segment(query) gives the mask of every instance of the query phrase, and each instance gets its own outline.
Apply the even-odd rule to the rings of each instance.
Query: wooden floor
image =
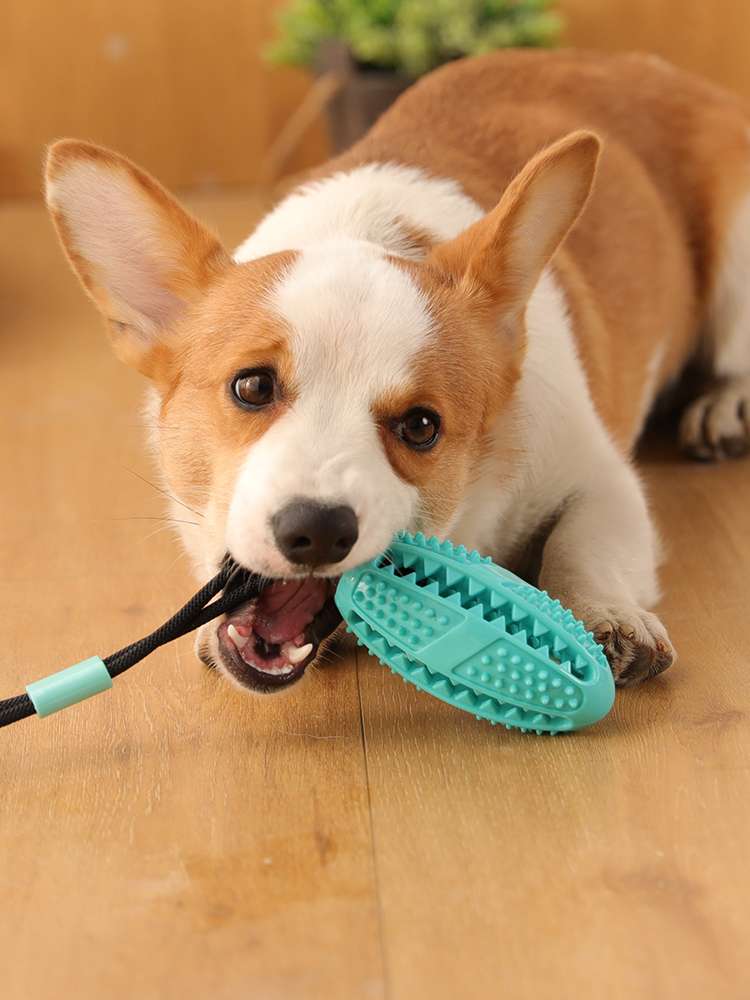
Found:
[[[750,994],[750,763],[748,617],[750,566],[750,461],[714,468],[683,464],[667,442],[643,467],[668,546],[663,613],[682,659],[674,669],[648,686],[621,694],[610,718],[590,731],[561,739],[527,737],[479,723],[404,685],[370,659],[349,652],[283,697],[256,700],[232,689],[194,659],[189,639],[163,650],[116,683],[115,691],[46,721],[32,719],[0,732],[0,950],[3,1000],[130,1000],[379,1000],[602,998],[747,998]],[[151,629],[191,593],[195,584],[165,524],[139,427],[140,380],[113,360],[36,204],[0,206],[0,520],[1,696],[15,694],[30,680],[96,652],[105,654]],[[199,206],[232,242],[248,229],[258,201],[238,195],[215,198]]]

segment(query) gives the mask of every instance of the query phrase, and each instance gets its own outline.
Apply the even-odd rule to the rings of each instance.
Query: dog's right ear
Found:
[[[217,276],[232,263],[217,238],[193,218],[155,180],[124,157],[97,146],[74,140],[62,140],[50,147],[46,169],[46,200],[59,236],[71,264],[91,298],[108,321],[113,347],[120,358],[153,378],[163,353],[166,330],[178,315]]]

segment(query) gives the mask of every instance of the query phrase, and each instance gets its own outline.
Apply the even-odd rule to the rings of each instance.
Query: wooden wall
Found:
[[[272,1],[255,0],[3,0],[0,30],[0,196],[36,193],[39,189],[40,164],[46,144],[57,136],[74,135],[117,148],[152,170],[168,186],[247,182],[256,179],[264,153],[305,92],[306,74],[268,67],[259,53],[273,32]],[[288,165],[294,171],[320,159],[326,151],[322,127],[313,128]]]
[[[4,0],[0,38],[0,197],[38,193],[40,164],[45,145],[56,136],[71,135],[88,138],[122,150],[151,169],[167,184],[174,187],[252,182],[258,178],[264,155],[306,90],[307,81],[303,73],[268,68],[259,53],[273,30],[272,9],[280,0],[119,0]],[[568,19],[569,43],[608,49],[640,48],[659,52],[681,65],[703,73],[750,96],[750,0],[560,0]],[[314,126],[288,163],[289,170],[299,170],[321,158],[325,151],[324,129]]]
[[[567,19],[567,33],[570,44],[612,51],[630,49],[654,51],[684,68],[704,75],[750,98],[750,0],[559,0]]]

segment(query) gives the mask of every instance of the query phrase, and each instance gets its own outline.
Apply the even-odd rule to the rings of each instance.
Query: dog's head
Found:
[[[575,133],[538,155],[518,176],[495,209],[452,241],[435,246],[419,263],[396,257],[369,243],[346,239],[239,263],[155,181],[123,157],[88,144],[65,139],[51,147],[47,172],[47,201],[69,260],[105,319],[116,354],[150,378],[155,389],[152,418],[160,463],[170,493],[199,514],[199,526],[184,525],[183,537],[199,575],[213,574],[225,553],[273,581],[258,601],[236,611],[209,636],[209,655],[243,686],[273,691],[298,679],[336,619],[331,597],[338,575],[382,551],[400,528],[448,534],[487,451],[497,446],[498,416],[510,406],[524,355],[524,310],[537,280],[587,199],[599,145],[589,133]]]

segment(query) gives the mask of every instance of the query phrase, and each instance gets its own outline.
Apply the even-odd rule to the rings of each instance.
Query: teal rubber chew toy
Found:
[[[557,601],[479,554],[424,535],[400,533],[385,554],[342,576],[335,598],[348,630],[382,663],[420,689],[481,719],[542,734],[576,730],[599,721],[612,709],[615,691],[611,671],[603,650],[581,623]]]

